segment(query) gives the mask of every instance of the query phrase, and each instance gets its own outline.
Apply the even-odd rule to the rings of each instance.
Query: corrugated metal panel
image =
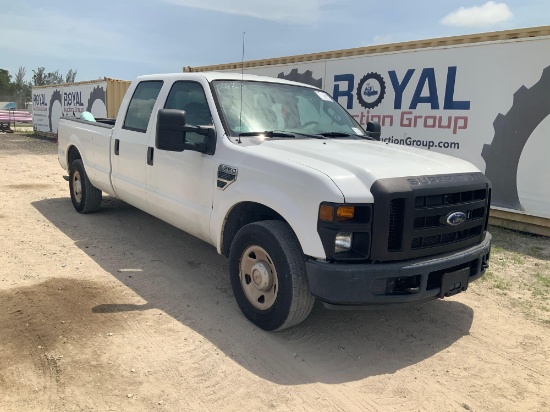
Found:
[[[34,86],[31,87],[36,88],[60,87],[71,86],[87,84],[92,84],[104,81],[113,82],[129,82],[125,80],[111,79],[113,78],[103,77],[105,78],[100,78],[93,80],[84,81],[69,83],[58,84],[54,85]]]
[[[410,50],[437,47],[453,46],[484,42],[512,40],[534,37],[546,36],[550,36],[550,26],[541,26],[539,27],[518,29],[477,34],[447,37],[382,45],[378,45],[355,48],[276,58],[248,61],[244,62],[244,68],[248,68],[315,61],[354,56]],[[184,67],[182,72],[220,71],[240,69],[242,65],[241,62],[195,67]]]
[[[107,117],[112,118],[116,117],[121,104],[126,92],[132,82],[126,81],[111,79],[106,78],[107,82],[107,100],[106,104],[107,112]]]

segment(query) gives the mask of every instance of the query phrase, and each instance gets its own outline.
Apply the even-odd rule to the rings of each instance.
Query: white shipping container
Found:
[[[550,219],[550,163],[547,158],[550,150],[550,27],[543,27],[369,47],[306,55],[245,62],[244,73],[273,76],[317,85],[329,93],[364,126],[369,121],[378,121],[382,126],[382,140],[388,143],[423,148],[462,158],[473,163],[490,178],[493,184],[492,204],[497,207]],[[241,72],[240,62],[222,65],[183,69],[185,71],[225,70]]]
[[[32,99],[33,127],[35,131],[48,135],[57,133],[58,122],[61,117],[74,117],[79,118],[82,112],[88,111],[98,118],[115,117],[125,92],[131,82],[105,78],[103,80],[89,81],[65,84],[33,87],[32,92]]]

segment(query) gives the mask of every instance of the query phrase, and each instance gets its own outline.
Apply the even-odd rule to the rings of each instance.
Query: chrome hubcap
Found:
[[[249,302],[256,308],[260,310],[266,310],[272,307],[276,300],[278,289],[278,279],[275,267],[270,257],[264,249],[259,246],[255,245],[247,248],[241,257],[240,262],[240,279],[242,288]]]
[[[73,189],[73,194],[75,199],[77,203],[80,203],[82,198],[82,187],[80,175],[78,171],[75,171],[73,175],[73,179],[72,183]]]

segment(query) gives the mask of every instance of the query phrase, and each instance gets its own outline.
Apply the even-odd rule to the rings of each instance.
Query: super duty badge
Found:
[[[232,183],[237,180],[238,169],[234,167],[226,165],[221,164],[218,168],[217,177],[217,189],[224,190]]]

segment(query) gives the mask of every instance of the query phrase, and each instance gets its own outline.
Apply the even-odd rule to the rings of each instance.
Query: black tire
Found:
[[[80,213],[84,214],[97,212],[99,210],[102,198],[102,191],[94,187],[88,179],[83,163],[81,159],[76,159],[71,163],[69,174],[69,185],[71,198],[74,208]]]
[[[297,237],[286,222],[278,221],[262,221],[249,224],[240,229],[233,241],[230,252],[230,270],[231,282],[236,301],[246,318],[262,329],[268,331],[280,330],[294,326],[306,319],[312,309],[315,299],[310,292],[306,273],[304,256]],[[246,251],[252,247],[258,247],[264,249],[268,254],[276,271],[275,272],[278,287],[273,305],[265,310],[260,310],[247,298],[241,282],[241,261]]]

